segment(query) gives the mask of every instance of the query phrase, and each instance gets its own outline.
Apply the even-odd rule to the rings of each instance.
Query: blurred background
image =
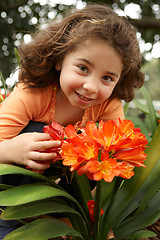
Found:
[[[145,86],[151,95],[157,110],[160,109],[159,103],[160,97],[160,91],[159,87],[160,77],[160,0],[139,0],[135,1],[125,0],[115,1],[103,0],[99,1],[93,0],[88,1],[76,0],[1,0],[0,3],[0,70],[3,74],[7,87],[11,88],[14,84],[17,77],[16,73],[12,74],[17,66],[17,60],[15,56],[15,48],[19,47],[21,41],[30,41],[31,37],[30,33],[34,32],[37,26],[45,27],[48,21],[52,21],[56,17],[61,18],[63,12],[67,11],[70,7],[83,8],[89,3],[104,3],[111,6],[118,14],[128,16],[131,20],[132,24],[136,27],[138,31],[137,35],[140,44],[140,48],[143,55],[143,63],[142,70],[145,74]]]

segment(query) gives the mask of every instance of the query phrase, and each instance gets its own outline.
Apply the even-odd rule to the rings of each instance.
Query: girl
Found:
[[[120,118],[124,118],[123,108],[121,100],[130,101],[134,98],[134,88],[140,88],[144,80],[144,75],[140,72],[141,62],[141,56],[136,36],[136,31],[126,18],[119,16],[107,6],[99,5],[88,5],[85,9],[73,11],[63,18],[62,22],[52,22],[47,28],[38,30],[32,37],[32,41],[28,44],[22,44],[19,50],[21,64],[19,76],[19,81],[11,94],[0,106],[0,163],[13,163],[27,166],[32,169],[38,171],[42,171],[50,167],[50,162],[56,158],[56,153],[46,153],[39,151],[43,149],[60,147],[60,141],[48,141],[51,137],[45,133],[38,133],[36,129],[32,129],[37,132],[24,133],[20,132],[32,121],[48,124],[54,120],[63,126],[70,124],[74,124],[77,129],[85,125],[87,121],[91,120],[97,122],[101,120],[106,121],[110,119],[117,121]]]
[[[44,148],[59,147],[60,141],[47,141],[51,138],[47,134],[41,133],[25,133],[18,135],[29,122],[31,120],[48,124],[54,120],[65,126],[68,124],[74,124],[77,128],[85,125],[87,121],[91,120],[96,121],[112,119],[116,121],[120,118],[124,118],[122,104],[120,99],[127,101],[133,100],[134,94],[134,88],[138,88],[142,86],[144,80],[144,76],[140,71],[141,61],[141,57],[135,30],[130,24],[125,17],[118,16],[115,12],[106,6],[98,5],[90,5],[81,10],[76,10],[67,16],[59,23],[55,22],[51,23],[46,29],[41,29],[33,36],[32,41],[28,44],[22,44],[19,51],[21,62],[19,78],[19,82],[11,94],[0,106],[0,137],[2,142],[0,144],[0,163],[14,163],[25,165],[35,170],[43,170],[49,167],[48,161],[56,157],[56,153],[44,153],[37,151]],[[43,164],[39,163],[43,160]]]

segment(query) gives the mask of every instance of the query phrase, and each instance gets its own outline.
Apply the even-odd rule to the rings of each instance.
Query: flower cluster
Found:
[[[144,152],[147,143],[148,143],[144,135],[141,133],[139,128],[134,128],[134,124],[128,120],[119,120],[119,126],[114,121],[110,120],[106,122],[100,121],[97,127],[97,124],[91,121],[87,122],[86,128],[83,128],[77,133],[73,125],[68,125],[65,130],[67,137],[62,143],[60,154],[63,161],[63,165],[70,166],[70,171],[76,170],[79,175],[86,174],[89,179],[98,181],[103,178],[106,182],[111,182],[115,176],[119,176],[127,179],[131,178],[134,174],[133,170],[135,166],[136,167],[144,166],[143,163],[146,158],[146,154]]]

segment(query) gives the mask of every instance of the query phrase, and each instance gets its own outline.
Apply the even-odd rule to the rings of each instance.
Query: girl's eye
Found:
[[[111,81],[112,83],[113,79],[109,76],[105,76],[104,75],[103,80],[108,82]]]
[[[81,70],[80,71],[87,73],[88,73],[88,68],[86,66],[80,65],[77,67]]]

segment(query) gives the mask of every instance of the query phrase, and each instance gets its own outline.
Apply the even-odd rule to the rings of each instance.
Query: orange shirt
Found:
[[[54,102],[54,94],[53,85],[48,86],[43,88],[24,88],[24,84],[20,84],[16,86],[8,98],[4,99],[6,100],[0,104],[0,138],[9,139],[18,135],[21,131],[29,122],[31,120],[48,124],[52,123],[53,117],[52,119],[53,114]],[[106,121],[111,119],[116,121],[120,118],[123,119],[124,117],[123,107],[121,101],[118,99],[111,100],[106,100],[104,103],[96,105],[86,109],[81,121],[79,122],[79,126],[85,125],[87,122],[91,120],[95,122],[102,120]]]

